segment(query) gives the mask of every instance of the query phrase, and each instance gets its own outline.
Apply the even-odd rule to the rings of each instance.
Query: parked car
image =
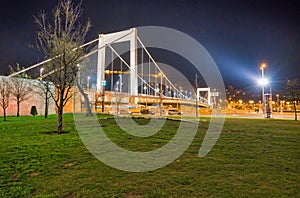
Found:
[[[144,109],[140,110],[140,113],[143,114],[148,114],[153,115],[156,113],[152,111],[151,111],[148,109]]]
[[[168,111],[168,115],[183,115],[183,112],[173,109],[171,109]]]

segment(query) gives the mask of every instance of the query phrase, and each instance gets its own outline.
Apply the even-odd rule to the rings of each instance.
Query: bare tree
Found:
[[[6,109],[7,109],[9,105],[10,95],[10,87],[9,80],[8,80],[4,77],[2,77],[0,83],[0,106],[2,107],[3,111],[4,121],[6,121]]]
[[[84,42],[87,33],[90,28],[90,23],[88,20],[85,26],[79,22],[82,11],[80,5],[74,6],[71,0],[60,1],[58,6],[53,11],[53,16],[50,21],[46,17],[45,12],[41,12],[39,16],[34,19],[38,27],[37,37],[37,41],[36,45],[37,49],[44,53],[45,57],[53,60],[47,64],[45,68],[46,72],[53,72],[53,74],[49,75],[46,80],[53,82],[56,88],[55,93],[51,94],[57,108],[58,116],[58,133],[63,133],[62,125],[63,123],[63,118],[62,118],[64,107],[72,96],[71,91],[76,79],[76,75],[78,70],[77,64],[81,62],[85,53],[84,49],[80,47]]]
[[[35,86],[36,86],[37,90],[35,92],[41,96],[44,100],[44,106],[45,104],[44,111],[44,117],[47,118],[48,116],[48,112],[50,101],[51,96],[51,92],[53,92],[53,83],[52,83],[48,81],[43,81],[41,80],[37,82]]]
[[[294,116],[296,122],[297,120],[297,100],[299,100],[300,91],[299,87],[300,83],[299,85],[299,80],[297,79],[293,79],[295,80],[287,80],[286,86],[285,88],[288,93],[288,99],[293,103],[294,111]]]
[[[17,117],[21,116],[20,115],[20,103],[28,99],[32,90],[31,85],[29,82],[29,77],[26,73],[22,73],[15,76],[10,78],[11,90],[11,94],[16,102],[17,104]],[[11,73],[16,73],[14,72],[22,71],[18,63],[16,69],[15,69],[11,66],[10,65]]]

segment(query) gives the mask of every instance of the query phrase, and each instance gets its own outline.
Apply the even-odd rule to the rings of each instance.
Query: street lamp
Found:
[[[76,65],[78,70],[77,69],[78,73],[77,76],[78,74],[78,82],[80,82],[80,76],[81,78],[80,73],[80,64],[78,64]]]
[[[119,74],[120,82],[120,83],[119,87],[120,85],[119,89],[121,93],[122,92],[122,88],[123,82],[122,76],[123,75]]]
[[[102,114],[104,112],[104,108],[105,98],[105,92],[106,82],[107,84],[106,80],[102,80],[101,85],[102,83]]]
[[[160,101],[159,105],[160,109],[160,116],[162,116],[163,105],[162,98],[163,94],[162,83],[164,75],[161,73],[159,73],[160,79]]]
[[[160,84],[156,83],[155,88],[155,95],[156,97],[158,92],[159,93],[160,88],[159,90],[159,85]],[[158,76],[162,75],[160,74],[159,72]]]
[[[264,86],[266,83],[264,76],[264,69],[266,68],[266,64],[264,63],[262,64],[261,64],[260,68],[262,72],[261,87],[262,85],[262,96],[263,112],[264,116],[266,112],[266,108],[265,101],[266,103],[265,99],[264,90]]]
[[[165,86],[165,92],[166,94],[164,95],[168,96],[169,90],[169,86],[167,86],[169,85]]]
[[[87,79],[87,89],[89,89],[90,80],[90,76],[88,76]]]
[[[44,69],[45,68],[41,68],[40,71],[40,77],[42,78],[43,73]]]
[[[277,100],[277,112],[279,112],[279,94],[276,94]]]
[[[283,106],[285,101],[280,101],[280,111],[281,117],[283,114]]]
[[[120,84],[118,80],[116,83],[116,85],[115,90],[118,91],[119,91],[119,84]]]

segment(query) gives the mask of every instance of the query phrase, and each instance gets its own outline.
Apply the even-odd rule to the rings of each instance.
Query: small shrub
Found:
[[[30,114],[34,116],[38,114],[36,106],[32,106],[31,109]]]

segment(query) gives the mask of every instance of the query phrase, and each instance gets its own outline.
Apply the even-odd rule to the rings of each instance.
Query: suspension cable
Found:
[[[39,63],[33,65],[20,71],[14,73],[9,75],[9,77],[13,77],[17,75],[32,69],[44,64],[49,62],[61,56],[62,55],[58,55],[53,58],[50,58]],[[94,40],[89,42],[78,47],[73,49],[73,51],[84,47],[93,43],[99,40],[97,39]]]
[[[142,46],[149,57],[158,69],[163,76],[165,76],[165,77],[168,81],[173,87],[173,88],[179,92],[181,94],[182,94],[180,90],[176,87],[174,85],[167,77],[160,68],[151,55],[144,45],[139,37],[137,37],[137,39],[141,45]]]
[[[9,75],[9,77],[13,77],[17,75],[32,69],[38,67],[55,59],[61,56],[62,55],[57,55],[56,57],[50,58],[39,63],[33,65],[22,70]],[[126,34],[120,37],[119,37],[112,41],[100,47],[98,46],[99,47],[95,50],[89,53],[81,58],[82,59],[93,54],[97,52],[108,45],[109,45],[118,41],[119,40],[120,40],[132,33],[133,30]],[[99,41],[99,38],[98,38],[96,39],[95,39],[78,47],[73,49],[73,51],[91,44],[97,41]],[[47,76],[49,75],[50,71]],[[51,74],[53,74],[52,71]],[[40,79],[40,78],[41,77],[37,78]]]
[[[108,45],[108,46],[117,56],[130,70],[130,67],[128,63],[117,53],[119,52],[115,52],[117,51],[110,45]],[[142,78],[141,77],[140,75],[137,75],[138,78],[142,80],[142,82],[143,82],[149,86],[152,90],[155,90],[153,87]],[[130,79],[129,77],[128,79]],[[128,90],[129,92],[129,89]]]

